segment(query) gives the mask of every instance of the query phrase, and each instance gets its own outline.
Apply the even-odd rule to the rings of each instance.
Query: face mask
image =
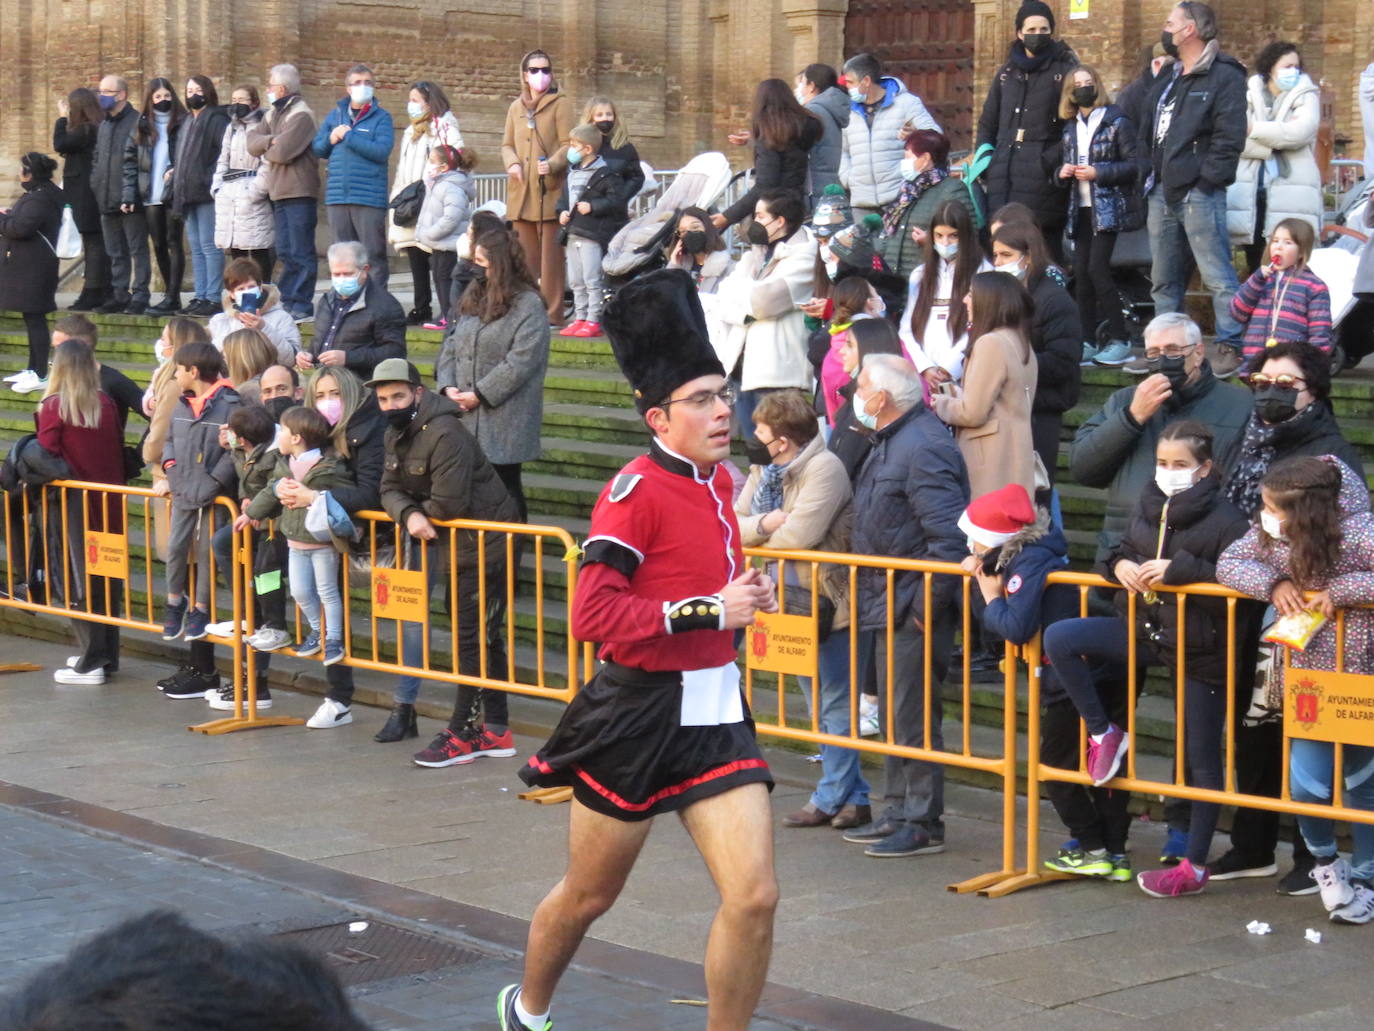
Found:
[[[383,413],[389,425],[393,428],[399,430],[404,430],[414,418],[417,411],[417,404],[413,402],[405,408],[389,410]]]
[[[373,99],[374,91],[373,85],[360,84],[349,87],[349,95],[352,103],[360,106],[368,103]]]
[[[583,158],[582,152],[579,148],[570,146],[567,152],[567,159],[571,165],[579,165]]]
[[[424,104],[411,101],[407,103],[407,113],[409,118],[413,121],[421,119],[426,113],[426,109]]]
[[[684,252],[691,254],[699,254],[705,252],[707,245],[707,234],[702,230],[692,230],[683,234],[682,241]]]
[[[1194,478],[1198,470],[1198,466],[1190,469],[1176,469],[1156,468],[1155,475],[1155,481],[1160,490],[1168,497],[1172,497],[1188,489],[1194,485]]]
[[[945,244],[935,243],[933,246],[936,253],[943,260],[952,260],[958,255],[958,243],[957,242]]]
[[[103,111],[109,111],[113,109],[117,102],[117,98],[101,94],[97,97],[99,105]]]
[[[255,287],[250,289],[243,289],[235,291],[233,295],[235,306],[241,310],[245,307],[245,301],[250,298],[255,302],[260,301],[260,290]],[[256,303],[253,304],[254,308],[256,308]]]
[[[806,100],[803,87],[799,86],[794,89],[794,95],[799,104],[805,105]]]
[[[750,225],[746,234],[746,239],[751,245],[760,246],[766,246],[770,241],[769,232],[767,228],[757,221],[753,221]]]
[[[296,405],[296,401],[289,397],[276,397],[263,402],[264,406],[271,414],[275,422],[279,422],[282,416],[286,410]]]
[[[1275,75],[1275,80],[1281,91],[1287,91],[1293,89],[1298,83],[1302,74],[1300,68],[1296,67],[1289,67],[1282,70]]]
[[[1022,40],[1022,44],[1028,54],[1037,54],[1050,44],[1052,38],[1050,33],[1031,33],[1025,35]]]
[[[359,292],[361,285],[358,275],[349,277],[339,276],[332,277],[332,285],[335,292],[342,298],[351,298]]]
[[[1285,540],[1282,530],[1284,522],[1266,510],[1260,510],[1260,520],[1261,528],[1267,535],[1276,540]]]
[[[1171,31],[1166,30],[1161,33],[1161,45],[1167,55],[1176,58],[1179,56],[1179,50]]]
[[[283,94],[271,100],[272,105],[278,110],[282,110],[290,98],[288,94],[283,93]]]
[[[1001,266],[997,266],[997,270],[1010,275],[1017,280],[1024,280],[1027,272],[1027,267],[1020,262],[1014,262]]]
[[[169,99],[165,99],[154,102],[153,108],[156,112],[163,113],[169,112],[172,108],[172,101]]]
[[[601,134],[608,135],[613,131],[615,123],[613,120],[604,120],[593,123]]]
[[[900,162],[900,169],[902,177],[907,181],[913,181],[918,177],[919,173],[914,159],[906,158]]]
[[[527,81],[531,87],[536,92],[543,92],[547,90],[551,81],[551,72],[541,70],[539,71],[531,71],[527,73]]]
[[[1096,86],[1082,86],[1078,87],[1074,87],[1071,94],[1072,99],[1075,105],[1082,108],[1090,108],[1096,101],[1098,94]]]
[[[194,94],[187,97],[186,106],[193,111],[197,111],[205,107],[207,102],[205,97],[200,94]]]
[[[243,103],[230,104],[229,112],[232,118],[239,120],[245,119],[251,112],[250,105]]]
[[[857,87],[848,88],[848,95],[852,102],[857,103],[865,103],[867,98],[867,92]]]
[[[332,426],[337,425],[342,415],[343,404],[341,398],[323,398],[316,403],[316,409],[326,420]]]
[[[855,395],[853,411],[856,419],[861,425],[870,430],[877,430],[877,415],[868,413],[866,409],[866,402]]]
[[[866,312],[876,318],[882,318],[886,316],[887,311],[885,303],[881,297],[871,298],[865,309]]]
[[[1269,387],[1257,392],[1254,397],[1254,412],[1263,422],[1272,425],[1286,421],[1294,417],[1297,413],[1296,403],[1299,392],[1296,388]]]
[[[472,276],[472,282],[485,284],[487,278],[487,268],[474,265]]]
[[[1168,379],[1170,388],[1175,394],[1185,385],[1188,378],[1188,373],[1185,368],[1186,356],[1174,357],[1161,356],[1153,359],[1147,359],[1146,363],[1151,373],[1162,373]]]

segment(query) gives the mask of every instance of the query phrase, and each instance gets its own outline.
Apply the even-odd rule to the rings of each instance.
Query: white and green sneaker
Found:
[[[1061,848],[1056,856],[1043,862],[1044,867],[1051,871],[1088,877],[1108,877],[1113,871],[1113,865],[1110,857],[1105,850],[1087,851],[1076,848]]]
[[[516,1012],[516,1001],[519,995],[520,984],[511,984],[502,989],[498,997],[497,1012],[501,1031],[552,1031],[553,1025],[552,1020],[545,1020],[540,1027],[532,1027],[521,1020]]]
[[[1130,883],[1134,878],[1133,869],[1129,855],[1125,854],[1113,854],[1109,856],[1113,868],[1106,876],[1107,880],[1119,883]]]

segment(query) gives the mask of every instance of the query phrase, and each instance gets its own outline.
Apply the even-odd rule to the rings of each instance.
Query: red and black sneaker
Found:
[[[508,729],[498,737],[484,726],[472,729],[476,736],[471,740],[471,750],[466,758],[459,761],[466,763],[481,757],[513,757],[516,753],[512,732]]]
[[[493,734],[484,727],[467,726],[458,735],[446,728],[440,732],[427,748],[414,755],[413,759],[416,764],[424,767],[437,768],[458,764],[468,764],[480,757],[510,757],[516,754],[513,742],[513,736],[509,730],[499,736]]]

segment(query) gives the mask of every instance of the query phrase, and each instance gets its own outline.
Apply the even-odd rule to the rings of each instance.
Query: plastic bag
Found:
[[[1327,617],[1318,610],[1305,610],[1297,614],[1280,617],[1263,637],[1263,641],[1283,645],[1300,652],[1305,651],[1308,645],[1316,634],[1327,622]]]

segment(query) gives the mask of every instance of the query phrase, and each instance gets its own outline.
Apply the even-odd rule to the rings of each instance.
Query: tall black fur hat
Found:
[[[661,269],[638,278],[621,288],[603,311],[602,323],[619,366],[634,390],[636,406],[641,415],[667,399],[679,386],[704,375],[725,375],[725,371],[710,342],[705,316],[690,274],[680,269]]]

